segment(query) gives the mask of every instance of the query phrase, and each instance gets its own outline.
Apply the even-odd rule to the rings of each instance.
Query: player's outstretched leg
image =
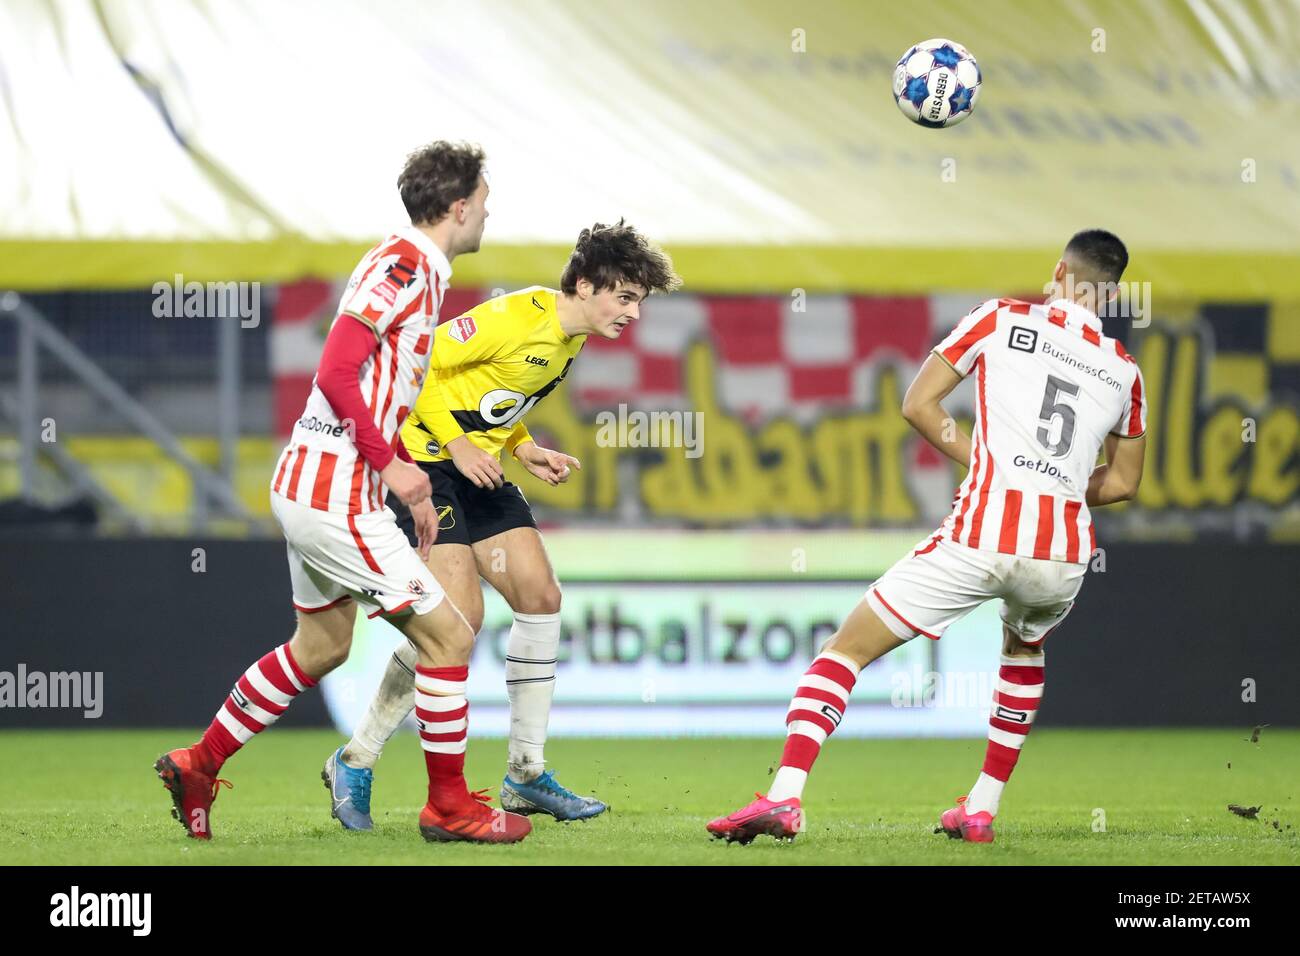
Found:
[[[409,616],[399,624],[420,653],[415,678],[415,710],[428,776],[428,802],[419,815],[419,829],[426,840],[433,842],[465,841],[487,843],[514,843],[531,833],[531,825],[524,816],[487,807],[488,797],[481,791],[470,793],[463,774],[467,739],[468,703],[466,696],[467,666],[475,631],[447,597],[428,614]]]
[[[374,769],[388,741],[415,707],[415,674],[419,659],[417,650],[410,640],[400,642],[389,659],[380,686],[348,742],[326,761],[324,775],[331,797],[331,813],[346,829],[371,829],[369,797],[374,781]],[[474,554],[467,544],[441,543],[432,548],[426,566],[455,609],[463,615],[466,626],[476,632],[481,627],[483,614],[482,595]],[[409,511],[391,494],[388,506],[409,519]],[[454,617],[457,631],[463,631],[459,619]]]
[[[594,797],[580,796],[558,782],[554,770],[546,770],[544,751],[553,696],[561,625],[560,613],[516,613],[507,644],[506,679],[511,714],[507,772],[503,780],[500,797],[503,808],[522,814],[546,813],[561,821],[584,820],[597,816],[607,809],[606,804]]]
[[[370,799],[374,778],[373,769],[387,741],[414,708],[417,652],[409,642],[403,640],[390,658],[379,688],[350,740],[328,757],[321,775],[331,799],[331,814],[346,830],[372,830]]]
[[[344,659],[350,644],[355,605],[350,602],[312,614],[298,613],[299,625],[293,640],[276,648],[249,667],[236,683],[200,740],[191,746],[170,751],[157,760],[154,768],[173,798],[173,815],[194,839],[211,839],[211,809],[220,785],[230,783],[217,779],[224,762],[257,734],[276,722],[296,697]]]
[[[859,670],[856,662],[835,651],[823,650],[814,660],[801,680],[787,711],[787,737],[779,768],[767,795],[756,794],[756,800],[727,816],[710,821],[706,827],[714,837],[747,844],[761,833],[790,841],[804,829],[801,795],[809,772],[824,742],[842,719]]]
[[[1043,694],[1045,657],[1040,646],[1025,644],[1008,628],[1004,633],[1004,647],[997,686],[994,692],[989,723],[988,744],[983,769],[969,795],[958,799],[957,805],[941,814],[939,829],[951,838],[983,843],[993,842],[995,834],[992,826],[1003,790],[1017,762],[1022,746],[1031,728]]]
[[[729,815],[711,820],[706,828],[715,838],[747,844],[760,834],[790,841],[806,827],[800,799],[809,773],[825,741],[843,719],[848,700],[861,668],[901,643],[863,601],[829,640],[802,678],[786,713],[787,737],[779,768],[767,795],[756,794],[757,799]]]
[[[541,537],[522,498],[505,497],[503,508],[520,509],[516,516],[526,519],[528,527],[513,527],[473,543],[478,574],[505,598],[515,613],[507,644],[506,679],[510,708],[510,729],[507,767],[500,794],[502,806],[520,814],[546,813],[562,821],[590,819],[606,811],[607,805],[594,797],[578,795],[559,782],[553,769],[548,771],[544,754],[554,693],[561,624],[561,590]]]

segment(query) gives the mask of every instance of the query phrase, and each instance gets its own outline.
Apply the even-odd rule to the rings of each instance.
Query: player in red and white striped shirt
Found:
[[[841,721],[859,671],[870,662],[918,635],[938,640],[946,628],[989,599],[1001,598],[1004,642],[984,767],[970,794],[941,816],[941,828],[954,838],[990,843],[1000,796],[1036,714],[1044,687],[1043,641],[1070,611],[1096,544],[1089,508],[1133,498],[1141,480],[1145,447],[1146,402],[1140,370],[1118,341],[1104,335],[1097,310],[1111,299],[1129,258],[1119,238],[1100,229],[1075,234],[1054,267],[1050,300],[1041,306],[1002,298],[978,305],[933,351],[907,392],[902,414],[932,446],[969,469],[942,528],[879,578],[823,649],[801,681],[787,714],[787,741],[781,764],[768,795],[707,825],[714,836],[746,842],[763,833],[790,840],[803,826],[801,798],[806,779],[825,739]],[[976,378],[976,416],[972,436],[963,435],[940,403],[965,377]],[[1108,464],[1095,466],[1103,447]]]
[[[428,371],[431,339],[455,255],[478,251],[487,213],[482,151],[476,147],[437,142],[411,154],[397,184],[412,223],[372,247],[356,268],[342,297],[306,406],[276,467],[271,489],[271,509],[285,535],[298,625],[293,638],[247,668],[199,742],[161,756],[155,766],[173,798],[174,813],[193,838],[211,837],[209,814],[224,761],[278,718],[295,698],[347,658],[358,602],[367,606],[371,616],[387,615],[417,649],[416,702],[429,781],[428,802],[420,815],[420,830],[427,839],[514,843],[532,829],[525,817],[492,810],[467,789],[463,774],[468,707],[464,692],[474,631],[424,564],[433,538],[419,540],[421,554],[411,547],[383,500],[389,490],[409,506],[430,498],[430,480],[408,457],[398,433]]]

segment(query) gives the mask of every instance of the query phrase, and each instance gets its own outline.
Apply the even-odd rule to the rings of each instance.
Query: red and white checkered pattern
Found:
[[[871,395],[875,371],[885,359],[914,370],[946,329],[934,330],[930,300],[924,297],[882,298],[856,296],[811,296],[796,310],[793,298],[777,296],[673,296],[648,299],[638,320],[617,340],[590,338],[571,373],[569,387],[579,404],[597,406],[621,403],[645,407],[680,406],[685,399],[684,360],[688,346],[699,339],[711,343],[716,358],[718,398],[724,408],[754,423],[778,414],[807,420],[829,406],[858,407],[875,403]]]
[[[714,386],[721,407],[755,425],[780,414],[807,426],[828,412],[877,408],[876,383],[881,370],[893,366],[904,389],[929,352],[984,296],[977,293],[898,297],[815,295],[800,301],[791,296],[697,296],[678,294],[647,299],[641,317],[616,340],[589,337],[557,400],[572,400],[582,413],[615,408],[621,403],[640,409],[690,409],[685,366],[689,346],[698,340],[710,344],[714,363]],[[276,378],[276,423],[283,432],[291,427],[301,408],[342,283],[307,281],[281,286],[272,331],[272,365]],[[926,443],[914,441],[910,473],[921,500],[936,502],[925,518],[941,518],[953,488],[951,465]],[[448,291],[440,314],[443,322],[492,297],[489,289],[452,289]],[[974,416],[973,390],[962,389],[946,403],[952,413]]]
[[[809,296],[797,312],[790,296],[695,296],[679,294],[648,299],[641,319],[616,340],[589,338],[569,377],[567,388],[579,405],[597,407],[620,403],[647,408],[681,405],[685,400],[683,364],[688,346],[699,339],[711,343],[717,363],[719,397],[723,407],[756,423],[771,415],[815,416],[830,406],[841,408],[873,406],[875,373],[886,362],[910,373],[918,367],[929,351],[980,299],[978,295],[921,297]],[[282,431],[296,419],[342,284],[309,280],[280,287],[272,338],[272,365],[277,387],[277,423]],[[443,322],[491,296],[487,289],[451,289],[440,310]]]

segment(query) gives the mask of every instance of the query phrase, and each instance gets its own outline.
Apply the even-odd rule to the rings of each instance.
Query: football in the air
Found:
[[[893,90],[895,101],[900,110],[909,120],[922,126],[939,128],[956,125],[966,119],[974,109],[981,87],[981,74],[975,59],[962,45],[948,39],[936,38],[915,44],[899,59],[894,73]]]

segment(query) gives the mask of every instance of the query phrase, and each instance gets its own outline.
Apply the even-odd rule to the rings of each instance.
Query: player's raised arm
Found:
[[[957,427],[955,421],[942,405],[942,401],[962,380],[962,376],[936,352],[929,355],[905,395],[902,407],[902,415],[925,440],[942,453],[962,465],[969,465],[972,439]]]

